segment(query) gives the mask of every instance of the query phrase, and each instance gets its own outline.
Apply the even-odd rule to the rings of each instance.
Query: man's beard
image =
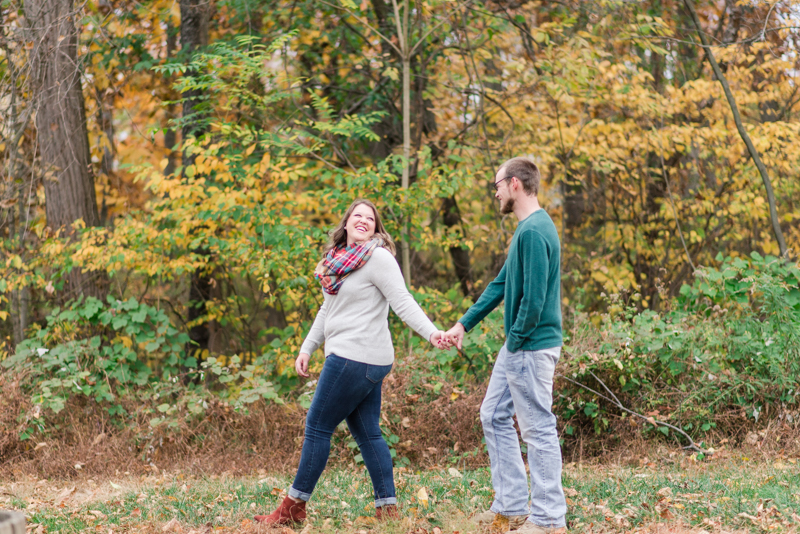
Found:
[[[513,198],[509,198],[506,202],[501,201],[500,210],[502,214],[509,214],[513,213],[514,207],[514,200]]]

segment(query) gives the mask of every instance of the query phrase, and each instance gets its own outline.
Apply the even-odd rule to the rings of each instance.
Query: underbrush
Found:
[[[19,470],[59,476],[113,469],[135,470],[161,468],[176,462],[189,469],[242,472],[257,468],[279,469],[298,464],[305,412],[314,393],[314,379],[301,384],[271,351],[249,361],[220,355],[199,361],[185,355],[186,338],[157,307],[110,298],[106,304],[91,298],[52,313],[46,326],[39,329],[5,361],[0,383],[0,470]],[[720,268],[698,270],[695,282],[659,312],[636,309],[636,297],[608,296],[608,313],[592,316],[576,313],[557,371],[553,402],[566,459],[576,460],[624,448],[644,439],[685,446],[687,439],[660,422],[677,427],[708,449],[730,442],[781,450],[780,436],[797,436],[799,413],[797,396],[800,386],[800,271],[796,265],[754,255],[749,259],[720,259]],[[395,367],[384,383],[382,426],[397,466],[457,465],[471,467],[487,464],[478,413],[495,355],[503,343],[502,314],[497,310],[466,336],[464,350],[433,351],[418,339],[399,349]],[[333,437],[333,463],[360,464],[357,447],[343,426]],[[453,312],[452,301],[437,294],[419,294],[425,308],[442,317]],[[402,327],[393,321],[396,340],[408,339]],[[618,409],[617,402],[642,416],[638,418]],[[322,357],[311,370],[320,371]]]
[[[556,399],[557,411],[566,422],[562,436],[573,443],[575,434],[616,434],[623,426],[641,427],[645,437],[654,435],[686,445],[686,439],[658,421],[663,421],[681,429],[696,440],[745,439],[748,434],[770,426],[788,431],[798,429],[800,382],[800,272],[797,266],[754,253],[750,259],[719,257],[720,269],[698,269],[694,285],[681,288],[680,296],[661,311],[635,311],[635,297],[624,303],[618,294],[608,297],[610,310],[599,318],[599,327],[586,320],[578,322],[561,369],[563,377]],[[648,418],[649,422],[619,411],[615,401]]]

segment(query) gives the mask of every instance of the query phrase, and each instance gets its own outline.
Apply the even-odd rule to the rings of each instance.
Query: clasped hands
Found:
[[[460,350],[462,347],[463,339],[465,332],[464,326],[459,321],[455,325],[446,332],[438,331],[432,334],[430,341],[435,347],[442,349],[447,349],[455,345]]]
[[[459,349],[461,349],[465,331],[464,327],[461,323],[457,322],[453,327],[446,332],[440,330],[433,333],[429,340],[431,344],[440,349],[447,349],[455,345]],[[295,368],[299,376],[306,378],[310,376],[308,372],[308,364],[310,359],[310,355],[306,353],[300,353],[295,362]]]

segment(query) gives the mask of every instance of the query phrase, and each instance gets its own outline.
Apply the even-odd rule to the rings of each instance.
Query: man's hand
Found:
[[[443,331],[440,330],[435,332],[431,335],[430,340],[431,344],[440,349],[446,349],[451,346]]]
[[[296,360],[295,366],[296,370],[301,377],[307,378],[310,376],[308,372],[308,366],[310,358],[310,355],[306,353],[300,353]]]
[[[452,328],[445,333],[445,337],[450,345],[455,345],[460,351],[462,347],[463,338],[465,333],[465,329],[463,325],[458,321]]]

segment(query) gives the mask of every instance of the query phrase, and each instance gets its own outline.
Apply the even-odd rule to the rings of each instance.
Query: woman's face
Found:
[[[364,204],[358,204],[349,217],[346,224],[347,244],[350,245],[356,242],[362,242],[368,240],[374,235],[376,225],[375,214],[370,206]]]

